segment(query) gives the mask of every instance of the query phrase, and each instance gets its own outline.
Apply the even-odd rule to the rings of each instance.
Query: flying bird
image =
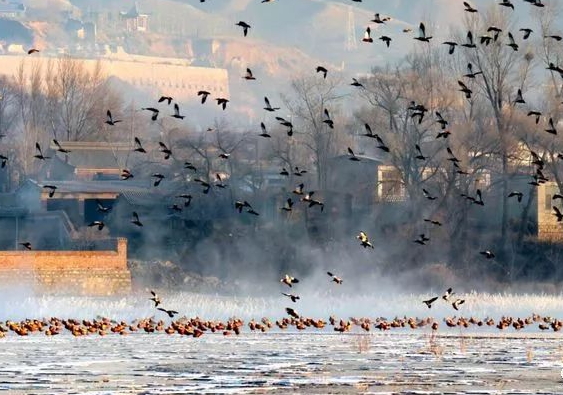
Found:
[[[519,47],[519,46],[515,41],[514,37],[513,37],[512,33],[508,32],[509,43],[506,45],[510,47],[515,51],[518,51]]]
[[[151,119],[152,121],[156,121],[158,118],[160,112],[158,109],[150,107],[146,107],[148,108],[142,108],[142,110],[151,112],[152,114]]]
[[[159,103],[166,102],[169,106],[172,103],[173,99],[172,97],[166,96],[161,96],[158,101]]]
[[[317,66],[316,68],[316,72],[318,73],[322,73],[323,74],[323,78],[326,79],[327,77],[328,71],[325,67],[321,66]]]
[[[431,308],[433,303],[437,300],[438,300],[438,297],[433,297],[433,298],[426,300],[423,301],[424,305],[425,303],[429,309]]]
[[[520,31],[524,33],[523,38],[523,40],[527,40],[533,32],[533,30],[529,28],[522,28],[518,31]]]
[[[35,147],[37,152],[35,156],[34,154],[34,158],[41,160],[46,160],[51,158],[49,157],[44,155],[42,150],[40,144],[36,142]]]
[[[548,122],[549,126],[549,128],[544,131],[546,132],[555,135],[557,135],[557,130],[554,123],[553,118],[550,118]]]
[[[179,314],[177,311],[173,310],[168,310],[160,307],[156,309],[165,313],[171,318],[173,319],[175,315]]]
[[[111,207],[107,207],[103,205],[101,201],[98,198],[96,201],[97,208],[97,212],[98,211],[102,213],[106,213],[110,212],[112,208]]]
[[[297,195],[301,195],[305,194],[303,192],[304,185],[305,184],[301,183],[292,191],[292,193]]]
[[[59,152],[67,154],[71,152],[70,150],[66,149],[63,148],[61,144],[60,144],[58,140],[54,139],[52,141],[55,146],[57,147],[56,151]]]
[[[343,282],[343,280],[335,275],[331,272],[327,272],[327,275],[332,278],[332,282],[336,282],[334,283],[341,285]]]
[[[123,169],[121,174],[120,176],[122,180],[127,180],[134,177],[130,170],[127,169]]]
[[[370,241],[369,240],[368,236],[365,232],[361,231],[360,231],[359,235],[355,237],[361,242],[361,246],[365,248],[369,248],[367,247],[374,249],[374,247]]]
[[[296,278],[292,277],[287,274],[280,280],[280,282],[289,286],[290,287],[292,287],[293,284],[299,283],[299,280]]]
[[[471,13],[477,13],[478,11],[477,9],[471,6],[468,2],[464,1],[463,4],[465,8],[464,11]]]
[[[143,153],[147,153],[145,149],[143,147],[139,138],[138,137],[134,137],[134,147],[133,151],[136,152]]]
[[[143,227],[143,225],[140,220],[138,215],[137,212],[133,212],[132,215],[132,220],[130,222],[139,227]]]
[[[49,198],[52,198],[54,195],[57,189],[58,189],[57,186],[51,185],[43,185],[43,188],[49,190],[48,195]]]
[[[300,298],[299,296],[291,294],[283,293],[282,291],[282,295],[283,295],[289,298],[292,302],[296,303]]]
[[[484,256],[487,259],[493,259],[497,256],[494,253],[488,250],[484,250],[486,251],[481,251],[480,254]]]
[[[262,121],[261,123],[261,133],[258,135],[261,137],[267,138],[271,138],[271,136],[267,131],[265,124]]]
[[[264,100],[266,107],[262,108],[265,110],[269,112],[274,112],[280,109],[279,107],[272,107],[268,98],[266,97],[264,97]]]
[[[498,4],[505,7],[510,8],[513,10],[514,10],[514,6],[511,1],[512,0],[503,0],[499,3]]]
[[[430,237],[429,239],[425,234],[420,234],[418,238],[415,241],[414,239],[414,243],[421,245],[426,245],[426,242],[430,241]]]
[[[508,196],[508,198],[517,197],[518,202],[520,203],[522,202],[523,194],[522,192],[516,191],[512,191]]]
[[[180,114],[180,109],[178,103],[175,103],[174,106],[174,113],[171,117],[182,120],[186,117]]]
[[[430,40],[434,37],[430,36],[427,36],[426,33],[426,28],[424,23],[422,21],[419,26],[419,36],[414,38],[416,40],[423,42],[430,42]]]
[[[382,35],[384,36],[379,37],[379,40],[383,41],[386,45],[389,48],[392,41],[392,38],[388,36]]]
[[[554,213],[553,215],[557,218],[557,222],[562,222],[563,220],[563,215],[557,206],[553,206]]]
[[[357,157],[354,152],[349,146],[347,149],[347,151],[349,156],[349,160],[357,162],[361,161],[359,160],[361,159]]]
[[[527,115],[528,117],[532,116],[535,117],[535,121],[536,125],[539,124],[542,114],[541,112],[537,111],[529,111]]]
[[[445,45],[448,45],[448,53],[449,55],[453,55],[455,52],[455,50],[458,45],[458,43],[451,41],[447,41],[442,43]]]
[[[445,301],[449,301],[451,297],[452,296],[456,293],[454,292],[453,292],[452,288],[448,288],[443,295],[442,298]]]
[[[460,45],[466,48],[476,48],[473,37],[473,33],[470,31],[469,30],[466,36],[466,42]]]
[[[24,247],[24,248],[28,250],[32,250],[32,246],[30,242],[23,242],[18,244]]]
[[[328,109],[325,108],[324,111],[324,118],[323,123],[327,124],[329,127],[329,128],[333,129],[334,127],[334,123],[330,116]]]
[[[156,308],[161,304],[161,300],[159,296],[157,295],[155,291],[151,290],[150,292],[152,295],[152,296],[149,300],[153,301],[155,305],[153,306]]]
[[[372,43],[373,43],[373,40],[371,36],[371,28],[369,27],[367,27],[365,31],[364,36],[362,40],[363,42]]]
[[[387,17],[381,17],[379,13],[376,13],[373,20],[370,21],[373,22],[377,24],[384,24],[386,23],[384,22],[391,21],[391,17],[385,16]]]
[[[246,68],[246,73],[242,78],[246,80],[256,80],[256,78],[254,77],[252,72],[250,68]]]
[[[88,227],[97,227],[99,232],[100,231],[105,227],[105,226],[104,222],[100,221],[94,221],[90,223],[89,222]]]
[[[207,99],[210,94],[210,92],[203,90],[199,91],[197,93],[198,96],[201,96],[201,104],[204,104],[207,100]]]
[[[465,303],[465,300],[461,299],[457,299],[452,303],[452,307],[457,311],[461,305]]]
[[[164,159],[167,160],[171,157],[172,153],[171,149],[168,148],[167,145],[162,142],[159,142],[159,151],[164,154]]]
[[[473,91],[466,86],[462,81],[458,81],[458,85],[461,87],[460,91],[464,93],[466,98],[469,99],[471,99]]]
[[[291,308],[287,308],[285,309],[287,314],[296,319],[299,319],[299,316],[295,310]]]
[[[165,177],[163,174],[157,173],[155,173],[150,176],[153,178],[155,178],[155,180],[153,184],[154,187],[158,187],[162,181]]]
[[[218,101],[217,102],[217,105],[222,107],[222,110],[225,111],[228,103],[231,102],[227,99],[225,98],[218,98],[214,100]]]
[[[352,78],[352,82],[353,81],[350,85],[355,87],[364,88],[364,85],[359,82],[356,78]]]
[[[105,123],[111,126],[115,126],[118,123],[123,122],[120,120],[115,120],[113,119],[112,114],[110,110],[107,110],[106,115],[106,119]]]
[[[294,204],[293,200],[290,198],[289,197],[286,201],[286,203],[282,208],[281,206],[281,210],[287,212],[291,212]]]
[[[244,37],[246,37],[248,33],[248,31],[251,27],[249,24],[243,21],[240,21],[234,25],[241,27],[243,30]]]

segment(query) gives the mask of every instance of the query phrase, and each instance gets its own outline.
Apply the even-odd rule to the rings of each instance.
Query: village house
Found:
[[[26,7],[23,3],[14,1],[6,0],[0,0],[0,18],[13,19],[19,19],[25,16],[26,11]]]
[[[134,4],[130,10],[126,12],[121,12],[120,15],[121,20],[125,23],[124,27],[127,32],[147,32],[149,29],[149,15],[145,13],[141,13],[138,8],[138,4],[134,2]]]

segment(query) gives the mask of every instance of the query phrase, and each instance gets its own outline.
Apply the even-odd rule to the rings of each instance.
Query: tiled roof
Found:
[[[5,13],[22,12],[26,10],[25,6],[21,3],[14,2],[0,1],[0,13]]]
[[[68,155],[56,151],[57,158],[64,162],[68,159],[68,163],[73,166],[80,169],[115,169],[117,170],[125,168],[132,151],[131,145],[127,143],[106,143],[94,142],[90,143],[76,142],[60,142],[62,147],[71,151]],[[54,149],[57,147],[52,146],[49,148]]]
[[[71,193],[98,193],[107,192],[111,193],[136,192],[142,192],[148,190],[147,182],[138,182],[129,180],[125,181],[118,180],[102,181],[88,181],[73,180],[69,181],[48,181],[44,183],[54,183],[57,187],[57,193],[62,193],[66,192]],[[42,184],[34,180],[28,180],[40,188]]]

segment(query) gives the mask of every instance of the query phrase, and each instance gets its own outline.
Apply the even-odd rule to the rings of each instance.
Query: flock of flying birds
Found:
[[[464,43],[449,41],[442,43],[448,46],[448,53],[453,55],[458,46],[473,50],[479,45],[488,46],[501,39],[502,29],[492,25],[477,40],[472,31],[468,32]],[[298,197],[300,201],[311,207],[318,206],[323,212],[325,203],[314,198],[314,191],[306,192],[304,184],[300,183],[292,192],[292,196]],[[195,177],[194,182],[201,184],[203,194],[208,194],[211,188],[227,188],[220,174],[216,174],[216,180],[210,181]],[[408,108],[412,118],[420,124],[430,110],[424,105],[413,101]],[[536,153],[532,152],[537,171],[531,184],[538,185],[547,181],[543,173],[544,162]],[[435,122],[441,127],[437,138],[447,139],[451,133],[447,129],[449,123],[439,111],[435,111]],[[388,153],[390,149],[379,135],[373,132],[369,124],[365,124],[365,136],[376,141],[378,149]],[[248,201],[235,201],[234,206],[237,212],[260,216]],[[441,298],[457,310],[466,301],[462,299],[452,299],[454,293],[450,287]],[[428,43],[434,38],[428,35],[424,23],[420,23],[418,35],[413,38],[422,43]],[[172,318],[179,312],[160,307],[161,301],[157,294],[152,290],[152,300],[158,309]],[[275,116],[276,121],[286,128],[288,138],[293,135],[294,125],[283,117]],[[173,150],[160,140],[158,149],[166,161],[173,156]],[[473,204],[484,206],[481,190],[476,190],[476,196],[461,195]],[[449,161],[456,167],[458,175],[469,174],[460,168],[459,161],[448,146]],[[483,72],[474,69],[472,64],[468,64],[467,73],[463,77],[471,81],[479,77]],[[356,237],[364,248],[374,248],[366,232],[362,231]],[[332,118],[328,109],[324,107],[322,123],[333,130],[335,122]],[[468,84],[460,80],[458,83],[462,94],[469,100],[472,96],[473,92]],[[284,167],[280,174],[288,177],[291,173],[298,177],[303,176],[307,170],[296,168],[288,170]],[[519,51],[519,45],[511,32],[507,32],[507,45],[515,51]],[[186,117],[181,112],[178,102],[174,103],[171,117],[181,121]],[[152,121],[156,121],[161,114],[161,110],[155,107],[145,107],[140,110],[150,112]],[[269,99],[265,96],[263,110],[269,113],[276,113],[280,108],[272,105]],[[134,137],[134,151],[143,154],[147,153],[139,137]],[[110,128],[123,121],[114,118],[108,109],[105,122]],[[291,287],[300,281],[287,274],[279,282]],[[372,22],[381,26],[392,19],[376,13]],[[547,122],[546,132],[556,136],[557,132],[554,120],[550,118]],[[230,99],[220,97],[213,99],[222,110],[226,110]],[[280,209],[286,212],[291,212],[295,203],[290,196]],[[235,24],[242,28],[243,36],[247,36],[252,26],[243,20]],[[263,121],[261,122],[259,136],[267,139],[272,137]],[[35,159],[47,160],[51,158],[44,155],[41,146],[37,142]],[[424,234],[420,234],[414,243],[425,246],[431,239]],[[204,90],[197,92],[203,106],[212,93]],[[547,69],[563,77],[563,68],[551,63]],[[133,212],[131,223],[138,227],[144,227],[137,212]],[[183,206],[188,207],[192,200],[192,195],[183,194],[176,197],[183,200]],[[362,42],[373,43],[370,26],[366,28]],[[325,80],[329,72],[325,66],[318,66],[315,71]],[[153,173],[154,184],[157,188],[166,176],[159,173]],[[467,2],[463,2],[464,11],[473,14],[478,13],[477,9]],[[347,150],[349,159],[354,162],[362,161],[349,146]],[[242,78],[248,81],[257,80],[251,69],[247,68],[246,73]],[[163,96],[157,102],[170,106],[174,101],[173,97]],[[57,152],[71,154],[56,140],[52,140]],[[527,116],[534,117],[537,125],[543,115],[538,111],[530,111]],[[517,104],[526,103],[520,88],[513,103]],[[393,40],[390,36],[384,35],[378,38],[389,48]],[[511,0],[502,0],[498,5],[514,10],[514,5]],[[56,192],[57,185],[43,185],[52,198]],[[332,282],[338,285],[344,281],[331,272],[327,272]],[[416,144],[417,160],[427,160],[420,146]],[[533,32],[532,28],[522,28],[523,40],[527,40]],[[536,7],[545,7],[541,0],[522,0]],[[121,175],[123,181],[134,177],[130,170],[124,169]],[[95,221],[88,225],[101,230],[106,226],[103,221]],[[479,252],[487,259],[494,259],[496,254],[488,250]],[[430,308],[440,298],[437,296],[422,302]],[[422,189],[424,197],[430,201],[438,199],[427,190]],[[186,161],[183,167],[196,173],[198,169],[190,162]],[[364,90],[363,84],[353,77],[351,86]],[[284,293],[282,294],[295,303],[301,298],[297,295]],[[104,214],[112,209],[104,206],[98,201],[98,210]],[[563,221],[563,214],[558,208],[553,207],[558,221]],[[509,196],[522,200],[523,193],[514,190]],[[423,219],[434,226],[442,226],[441,222],[431,219]],[[544,38],[562,41],[563,37],[556,35],[549,35]],[[230,153],[222,152],[218,157],[228,161]],[[8,158],[0,155],[1,166],[5,168]],[[182,211],[181,205],[175,204],[170,208],[175,211]],[[288,315],[296,316],[295,310],[287,308]],[[31,249],[31,243],[21,243],[26,249]],[[29,55],[40,51],[31,48]],[[403,33],[410,33],[412,29],[404,29]],[[554,199],[559,198],[563,200],[563,196],[555,195]],[[263,4],[274,0],[262,0]],[[351,0],[358,3],[363,0]]]

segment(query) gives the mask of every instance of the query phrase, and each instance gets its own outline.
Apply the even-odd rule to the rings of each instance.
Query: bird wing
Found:
[[[459,86],[463,89],[467,90],[468,89],[466,85],[461,81],[458,81]]]
[[[421,37],[425,37],[426,35],[425,25],[422,21],[419,26],[420,35]]]

